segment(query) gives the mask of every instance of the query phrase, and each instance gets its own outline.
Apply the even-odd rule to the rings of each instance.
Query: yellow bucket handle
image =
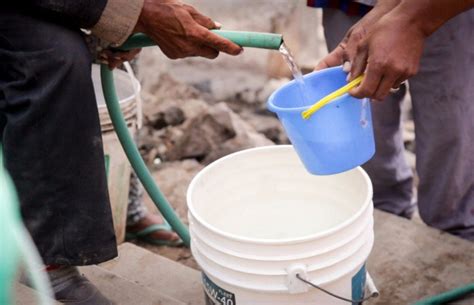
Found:
[[[314,104],[308,109],[302,112],[302,117],[306,120],[310,118],[313,114],[324,106],[331,102],[333,100],[341,96],[360,84],[361,83],[364,76],[365,75],[360,75],[352,81],[343,87],[340,88],[326,96]]]

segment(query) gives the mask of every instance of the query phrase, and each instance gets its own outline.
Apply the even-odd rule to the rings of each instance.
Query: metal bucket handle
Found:
[[[130,78],[133,88],[136,101],[137,113],[137,119],[136,126],[137,124],[137,129],[141,129],[143,125],[143,101],[140,94],[141,90],[141,86],[129,62],[128,61],[123,63],[126,70]]]
[[[298,272],[295,276],[298,280],[331,296],[340,300],[348,302],[354,304],[360,305],[362,304],[369,299],[378,297],[380,295],[379,292],[375,286],[373,280],[368,272],[366,274],[367,279],[366,286],[366,287],[369,291],[370,294],[366,297],[358,300],[355,300],[343,297],[335,294],[313,283],[306,279],[299,273]]]
[[[309,289],[308,285],[321,291],[335,298],[358,305],[372,298],[378,297],[379,293],[371,277],[367,271],[366,274],[366,287],[370,293],[370,295],[364,298],[359,300],[355,300],[339,296],[307,280],[306,266],[303,264],[293,264],[286,269],[287,273],[288,273],[286,285],[287,285],[289,292],[293,294],[307,292]]]

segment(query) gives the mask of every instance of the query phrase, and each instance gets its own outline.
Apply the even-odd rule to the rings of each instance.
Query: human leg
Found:
[[[391,213],[407,217],[410,217],[413,210],[413,205],[411,204],[413,177],[412,172],[404,157],[404,146],[401,128],[401,113],[400,106],[406,91],[404,85],[398,93],[392,94],[383,102],[371,102],[373,124],[376,146],[376,152],[373,158],[363,166],[371,178],[374,188],[374,203],[375,207]],[[360,18],[358,17],[347,16],[344,12],[334,9],[323,9],[323,22],[326,40],[329,50],[334,49],[343,38],[345,34]]]
[[[474,11],[469,11],[451,20],[436,32],[427,40],[418,75],[409,80],[413,104],[416,139],[417,170],[420,180],[418,191],[418,203],[420,215],[424,222],[431,226],[474,241],[474,70],[474,51],[472,44],[474,37]]]
[[[100,128],[90,73],[90,56],[79,32],[54,23],[33,18],[13,10],[1,10],[0,15],[0,90],[3,97],[0,107],[0,112],[7,118],[2,140],[6,165],[18,190],[23,218],[46,264],[79,265],[100,263],[116,256],[116,246],[107,191]]]

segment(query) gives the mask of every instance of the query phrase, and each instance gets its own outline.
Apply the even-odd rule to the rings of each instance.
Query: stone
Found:
[[[149,119],[150,121],[150,125],[155,129],[160,129],[169,126],[174,126],[182,124],[186,118],[183,110],[176,106],[171,106],[164,111],[156,113],[154,117]]]
[[[262,89],[258,92],[257,99],[259,101],[265,104],[272,93],[285,84],[291,80],[288,78],[280,78],[278,79],[271,79],[266,82]]]
[[[192,117],[207,107],[207,103],[204,99],[210,99],[209,95],[203,93],[191,86],[177,81],[168,74],[162,74],[157,83],[148,90],[143,90],[141,94],[143,101],[143,111],[145,119],[145,125],[150,125],[156,129],[160,129],[170,125],[175,126],[183,123],[188,118]]]
[[[271,113],[267,111],[266,113],[262,114],[257,114],[253,112],[245,112],[241,114],[242,119],[243,119],[248,123],[259,133],[263,134],[267,138],[273,142],[277,144],[289,144],[289,141],[284,130],[282,125],[278,119]]]
[[[185,123],[182,130],[183,136],[176,140],[176,145],[170,148],[166,156],[167,160],[180,160],[190,158],[196,158],[204,164],[207,164],[223,156],[236,151],[257,146],[270,145],[275,144],[258,132],[250,125],[244,121],[236,114],[224,103],[219,103],[207,109],[207,111]]]

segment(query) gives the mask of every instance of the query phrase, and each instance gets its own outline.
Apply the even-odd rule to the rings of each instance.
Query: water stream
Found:
[[[289,48],[284,43],[280,46],[279,50],[284,59],[288,66],[295,80],[298,85],[301,96],[301,100],[293,101],[295,107],[300,107],[307,106],[312,104],[317,101],[311,101],[308,95],[306,88],[305,82],[301,70],[297,64],[296,61]],[[362,127],[366,127],[368,123],[367,118],[367,111],[368,107],[367,103],[367,99],[363,99],[361,104],[361,108],[360,123]]]
[[[279,50],[288,66],[293,76],[299,87],[302,100],[294,103],[296,107],[302,106],[306,106],[312,104],[306,90],[305,84],[301,70],[297,64],[291,52],[287,46],[283,43]]]

